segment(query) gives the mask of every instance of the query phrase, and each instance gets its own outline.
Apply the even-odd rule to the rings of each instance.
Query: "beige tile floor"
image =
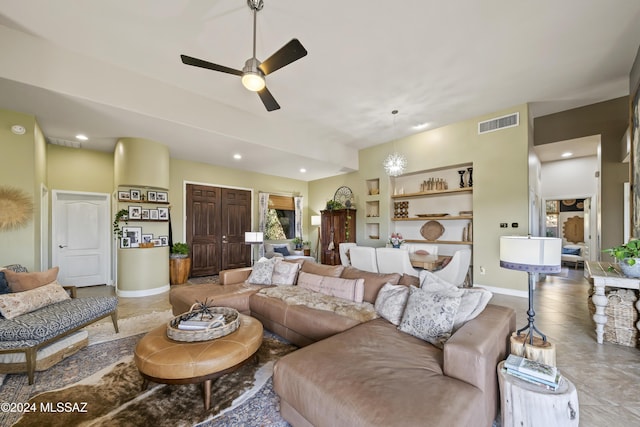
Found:
[[[589,283],[583,276],[583,269],[564,268],[558,276],[547,276],[545,281],[538,284],[535,294],[536,325],[556,347],[557,365],[563,374],[573,382],[578,390],[580,423],[582,427],[623,426],[640,426],[640,349],[608,343],[600,345],[596,343],[595,326],[589,314],[587,302]],[[139,314],[169,309],[168,292],[162,294],[140,298],[119,298],[119,316],[124,318]],[[527,321],[528,300],[523,298],[495,294],[491,303],[513,307],[517,313],[517,327],[521,328]],[[80,295],[113,294],[113,287],[95,287],[80,289]]]

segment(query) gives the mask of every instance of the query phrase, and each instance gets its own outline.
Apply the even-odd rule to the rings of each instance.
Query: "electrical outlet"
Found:
[[[485,267],[481,266],[479,269],[481,275],[485,275],[486,273]]]

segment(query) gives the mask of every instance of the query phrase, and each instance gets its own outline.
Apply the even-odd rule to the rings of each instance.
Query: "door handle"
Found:
[[[67,247],[67,245],[59,245],[59,249],[60,247],[61,249]]]

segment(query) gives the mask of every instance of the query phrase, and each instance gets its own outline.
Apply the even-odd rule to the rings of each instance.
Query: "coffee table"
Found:
[[[192,384],[203,383],[203,397],[205,411],[210,408],[212,380],[237,369],[252,359],[257,359],[257,351],[262,343],[263,329],[261,322],[254,318],[240,313],[240,325],[237,330],[226,336],[207,341],[193,342],[187,342],[175,341],[167,337],[166,324],[153,329],[139,341],[134,352],[134,359],[138,369],[145,380],[143,387],[147,387],[148,381],[167,384]]]

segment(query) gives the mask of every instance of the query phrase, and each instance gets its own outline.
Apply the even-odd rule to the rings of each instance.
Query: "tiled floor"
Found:
[[[573,382],[578,390],[580,423],[582,427],[621,426],[640,426],[640,349],[608,343],[600,345],[596,343],[595,327],[589,313],[587,302],[589,284],[583,276],[583,270],[564,268],[558,276],[547,276],[545,281],[538,284],[535,294],[536,325],[556,347],[557,365],[563,374]],[[140,298],[119,298],[119,317],[129,317],[133,315],[169,309],[168,292],[158,295]],[[517,327],[521,328],[527,321],[528,300],[523,298],[495,294],[491,303],[513,307],[517,313]],[[80,295],[113,293],[113,287],[81,288]]]

